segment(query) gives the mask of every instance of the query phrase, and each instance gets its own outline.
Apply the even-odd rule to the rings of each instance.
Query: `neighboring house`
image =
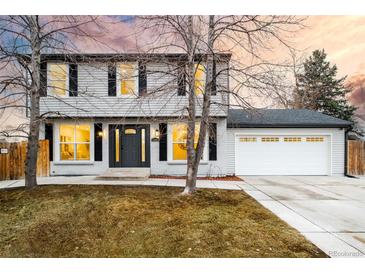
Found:
[[[181,62],[186,56],[182,54],[154,54],[150,55],[136,54],[114,55],[110,54],[88,55],[50,55],[42,55],[42,70],[43,96],[41,100],[41,114],[48,118],[42,125],[41,138],[50,139],[51,175],[98,175],[114,168],[148,168],[152,175],[186,175],[186,108],[187,104],[186,83],[182,71]],[[230,54],[219,54],[214,68],[219,71],[216,81],[212,100],[209,131],[204,154],[199,169],[199,175],[221,176],[234,174],[239,175],[344,175],[346,129],[351,123],[308,110],[255,110],[249,111],[229,109],[229,97],[227,92],[229,88],[228,63],[230,59]],[[203,62],[197,65],[195,83],[197,98],[197,114],[201,113],[199,91],[204,87],[205,71]]]
[[[354,124],[354,130],[350,132],[348,138],[352,140],[358,140],[365,141],[365,115],[359,114],[355,114],[353,118]]]

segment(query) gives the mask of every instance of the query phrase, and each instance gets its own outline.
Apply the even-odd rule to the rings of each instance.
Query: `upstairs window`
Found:
[[[137,73],[137,68],[136,63],[123,63],[119,65],[119,75],[120,79],[119,84],[119,94],[123,96],[128,95],[137,95],[137,78],[138,80]]]
[[[196,95],[200,95],[204,94],[206,82],[206,72],[205,67],[201,64],[196,64],[195,67],[195,78],[194,87],[195,93]]]
[[[59,130],[60,160],[90,160],[90,125],[80,125],[68,124],[60,125]]]
[[[67,84],[68,72],[68,68],[67,64],[55,63],[51,64],[48,64],[48,89],[50,94],[54,96],[63,97],[65,97],[67,94],[68,85]]]

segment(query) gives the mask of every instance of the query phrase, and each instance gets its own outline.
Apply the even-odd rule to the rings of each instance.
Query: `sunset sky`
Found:
[[[290,38],[291,44],[297,49],[301,51],[304,56],[308,56],[313,50],[324,48],[328,55],[330,61],[338,66],[339,76],[348,76],[348,82],[355,84],[355,88],[350,97],[349,100],[359,108],[358,114],[365,114],[365,91],[362,91],[361,87],[365,82],[365,16],[308,16],[304,22],[306,27],[297,32],[292,34]],[[127,51],[134,47],[135,41],[135,37],[128,34],[132,33],[133,20],[121,23],[119,19],[130,19],[133,17],[110,17],[104,16],[106,22],[105,26],[109,31],[102,36],[102,42],[112,48],[119,51]],[[85,40],[75,42],[81,51],[90,52],[101,52],[106,51],[106,49]],[[281,60],[288,57],[288,52],[277,48],[277,50],[270,53],[273,59]],[[0,118],[0,122],[10,125],[14,123],[13,119],[18,119],[18,114],[14,115],[9,113]]]
[[[354,83],[358,87],[365,83],[365,16],[303,16],[305,27],[298,31],[293,33],[287,38],[293,47],[299,51],[300,55],[307,56],[315,49],[325,49],[329,60],[338,66],[339,77],[348,76],[347,83]],[[123,51],[127,51],[132,48],[135,43],[134,36],[128,36],[132,32],[133,19],[126,23],[119,23],[120,18],[126,19],[126,17],[115,18],[105,17],[106,21],[114,23],[112,24],[107,23],[106,27],[111,31],[101,39],[111,48]],[[365,95],[360,94],[360,89],[356,87],[350,97],[350,101],[359,107],[359,112],[365,114]],[[279,48],[269,53],[274,60],[280,61],[288,58],[288,51]],[[103,50],[93,44],[89,44],[84,41],[79,43],[79,47],[91,52]]]
[[[298,31],[290,35],[289,41],[297,49],[309,54],[312,50],[324,48],[327,53],[330,60],[338,65],[340,75],[356,75],[365,73],[365,60],[362,56],[365,51],[365,16],[298,16],[301,18],[305,18],[304,22],[305,27]],[[135,36],[130,35],[133,31],[133,16],[124,16],[114,17],[103,16],[101,20],[107,31],[100,39],[103,43],[118,51],[127,51],[134,48],[135,40]],[[108,51],[108,49],[98,46],[95,43],[84,40],[77,43],[80,49],[90,52]],[[279,58],[283,58],[283,52],[280,50],[270,53]]]
[[[364,57],[365,49],[365,16],[309,16],[305,22],[307,27],[300,31],[294,40],[298,48],[308,49],[308,51],[320,48],[324,48],[328,55],[330,61],[337,64],[341,75],[356,75],[365,73],[365,61]]]
[[[324,48],[331,63],[336,64],[339,72],[339,76],[347,76],[347,83],[352,83],[355,88],[348,99],[359,108],[358,111],[359,114],[365,114],[365,90],[360,87],[365,84],[365,16],[308,16],[304,23],[306,27],[298,32],[293,38],[293,42],[296,48],[302,50],[306,57],[312,50]],[[279,59],[282,53],[277,52]]]
[[[324,48],[328,55],[329,60],[338,66],[339,76],[348,76],[348,82],[354,83],[356,87],[350,97],[350,101],[359,107],[359,113],[365,114],[365,101],[364,94],[360,94],[360,88],[365,82],[365,16],[309,16],[305,23],[307,27],[300,31],[294,40],[298,48],[301,48],[308,52],[315,49]]]

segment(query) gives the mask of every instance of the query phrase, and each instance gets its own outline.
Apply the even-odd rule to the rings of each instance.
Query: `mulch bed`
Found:
[[[243,181],[242,179],[236,176],[232,176],[214,177],[207,176],[205,177],[199,177],[196,179],[200,180],[204,180],[221,181]],[[150,175],[149,178],[158,179],[186,179],[186,176],[177,176],[159,175]]]

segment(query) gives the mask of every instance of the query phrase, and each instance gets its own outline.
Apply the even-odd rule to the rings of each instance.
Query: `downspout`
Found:
[[[350,127],[347,127],[345,130],[345,149],[344,158],[345,156],[344,163],[344,176],[346,177],[359,179],[358,177],[348,174],[348,170],[347,166],[348,162],[348,132],[350,131]]]

